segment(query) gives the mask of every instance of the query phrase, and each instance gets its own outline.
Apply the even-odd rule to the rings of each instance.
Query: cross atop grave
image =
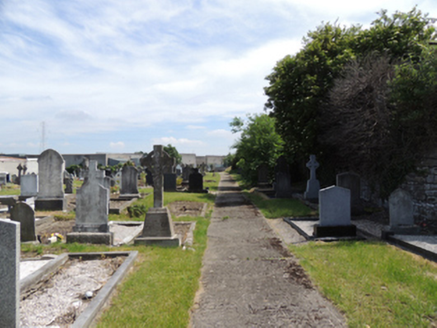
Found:
[[[100,182],[105,176],[104,171],[98,169],[97,165],[97,161],[91,161],[88,165],[88,170],[86,173],[85,178],[93,181],[95,180]]]
[[[310,180],[316,179],[316,170],[319,166],[319,164],[316,160],[316,156],[314,155],[310,155],[310,160],[306,165],[307,167],[310,171]]]
[[[153,176],[154,190],[154,208],[163,208],[163,196],[164,192],[163,188],[164,180],[163,174],[170,168],[175,165],[175,159],[169,156],[163,149],[163,145],[154,145],[154,150],[145,157],[141,158],[141,165],[147,167],[151,171]]]

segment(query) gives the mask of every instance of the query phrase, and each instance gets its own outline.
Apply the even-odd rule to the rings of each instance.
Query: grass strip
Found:
[[[345,313],[350,327],[437,327],[437,265],[420,257],[381,242],[356,241],[354,242],[339,242],[331,243],[311,242],[305,245],[295,246],[289,246],[291,251],[300,259],[300,263],[310,275],[313,281],[324,295],[331,300]]]
[[[244,191],[243,193],[260,209],[263,215],[267,218],[295,217],[302,217],[315,215],[318,213],[313,210],[298,200],[289,198],[279,199],[265,199],[259,195],[252,192]]]

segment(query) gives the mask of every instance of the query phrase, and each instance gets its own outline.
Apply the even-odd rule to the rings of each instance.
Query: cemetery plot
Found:
[[[38,284],[38,288],[28,291],[21,295],[20,308],[21,326],[47,326],[54,325],[62,327],[69,327],[73,324],[82,327],[88,326],[105,302],[116,285],[124,276],[136,257],[138,252],[109,252],[105,253],[79,253],[69,254],[69,260],[48,279]]]

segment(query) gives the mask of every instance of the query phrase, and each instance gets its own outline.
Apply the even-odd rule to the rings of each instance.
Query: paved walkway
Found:
[[[258,210],[245,199],[237,185],[228,174],[224,173],[219,186],[219,191],[208,232],[208,246],[204,256],[200,291],[196,298],[196,304],[192,313],[191,324],[193,328],[208,327],[346,327],[344,319],[338,311],[312,287],[305,273],[283,246],[281,241],[269,226]]]

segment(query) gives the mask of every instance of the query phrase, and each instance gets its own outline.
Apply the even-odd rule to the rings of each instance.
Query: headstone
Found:
[[[65,163],[63,158],[56,150],[48,149],[41,154],[38,159],[38,169],[39,175],[38,182],[39,184],[37,197],[35,205],[37,210],[64,210],[63,174]]]
[[[24,165],[23,168],[23,175],[25,175],[27,170],[28,169],[26,165]]]
[[[310,171],[310,178],[307,182],[307,186],[306,191],[304,194],[304,198],[308,200],[317,200],[319,196],[320,184],[316,177],[316,170],[319,166],[319,164],[316,160],[316,156],[314,155],[310,155],[310,159],[307,163],[306,165],[307,167]]]
[[[262,164],[257,167],[258,182],[258,187],[261,188],[267,188],[270,186],[269,179],[269,168],[267,164]]]
[[[389,204],[389,218],[390,222],[389,231],[393,233],[400,234],[416,234],[420,231],[419,227],[414,225],[414,211],[412,198],[410,194],[406,191],[398,188],[390,194],[388,202]]]
[[[192,167],[188,165],[184,165],[186,166],[183,166],[182,170],[182,174],[183,182],[187,183],[189,179],[189,175],[190,175],[192,171]]]
[[[280,156],[277,161],[275,169],[275,198],[289,198],[292,196],[291,183],[291,179],[288,165],[286,160],[284,156]]]
[[[16,222],[20,222],[20,227],[21,242],[37,241],[36,235],[35,220],[35,215],[34,211],[30,205],[24,202],[17,202],[12,208],[10,214],[11,220]]]
[[[151,171],[147,168],[145,169],[146,175],[146,184],[149,186],[153,186],[153,176]]]
[[[170,157],[163,149],[163,145],[155,145],[153,151],[141,159],[141,165],[148,168],[153,173],[154,193],[154,207],[149,209],[145,218],[143,231],[141,236],[135,239],[135,244],[154,245],[176,247],[180,245],[180,238],[175,234],[173,222],[168,208],[163,207],[163,198],[164,192],[163,188],[164,178],[163,176],[165,171],[174,166],[175,159]]]
[[[0,186],[2,185],[6,185],[7,183],[7,173],[5,172],[0,172]]]
[[[30,174],[24,175],[21,178],[21,191],[20,196],[23,198],[32,197],[36,197],[38,193],[38,176],[34,173]]]
[[[189,191],[192,192],[204,192],[203,187],[203,178],[202,174],[198,172],[198,169],[193,169],[193,173],[190,174],[189,179]]]
[[[138,196],[139,195],[138,186],[138,171],[135,167],[131,166],[124,166],[122,170],[122,180],[120,194],[123,195],[134,195]]]
[[[18,178],[17,183],[20,184],[22,172],[23,170],[23,166],[20,164],[22,163],[20,163],[17,168],[18,172]]]
[[[177,175],[174,173],[164,173],[164,191],[167,192],[173,192],[177,191]]]
[[[319,190],[319,223],[314,226],[314,235],[317,237],[331,237],[352,236],[356,236],[356,227],[351,224],[350,193],[349,189],[334,186]]]
[[[20,293],[20,224],[17,222],[4,220],[0,219],[0,305],[0,322],[2,327],[10,327],[12,328],[19,327],[20,323],[20,313],[19,309]]]
[[[359,175],[353,172],[347,172],[336,175],[336,184],[337,186],[349,189],[351,192],[351,211],[353,215],[358,215],[363,213],[363,207],[361,201],[361,185],[360,180],[361,180]]]
[[[74,180],[72,174],[68,174],[67,172],[67,176],[64,179],[65,185],[66,185],[65,189],[65,193],[69,194],[73,194],[73,188]]]
[[[109,206],[109,189],[103,186],[104,178],[104,172],[97,168],[97,161],[90,161],[89,169],[83,185],[77,192],[76,201],[76,214],[75,225],[72,233],[67,234],[67,243],[78,242],[100,244],[107,244],[111,245],[113,240],[113,234],[109,232],[108,218]]]

